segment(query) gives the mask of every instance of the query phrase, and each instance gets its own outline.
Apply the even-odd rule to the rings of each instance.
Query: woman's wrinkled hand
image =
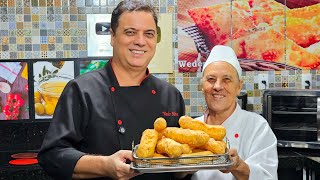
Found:
[[[221,172],[225,173],[229,173],[231,172],[238,180],[247,179],[249,178],[250,171],[249,167],[244,160],[241,159],[238,154],[236,149],[235,148],[231,148],[229,151],[229,155],[230,159],[234,162],[232,166],[229,168],[225,170],[221,170]]]
[[[241,162],[241,161],[240,157],[239,157],[236,149],[232,148],[229,151],[229,155],[230,159],[234,162],[232,166],[226,170],[221,170],[221,172],[226,173],[228,173],[238,168]]]

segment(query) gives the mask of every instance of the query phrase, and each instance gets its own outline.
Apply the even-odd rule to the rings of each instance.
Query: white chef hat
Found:
[[[226,62],[233,66],[237,72],[238,74],[239,80],[242,74],[242,70],[239,62],[235,53],[231,47],[222,45],[217,45],[212,48],[212,49],[209,56],[206,61],[204,65],[203,64],[202,73],[203,73],[206,67],[210,64],[214,62],[221,61]]]

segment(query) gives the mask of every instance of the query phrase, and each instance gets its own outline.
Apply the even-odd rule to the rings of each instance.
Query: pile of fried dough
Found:
[[[226,149],[226,142],[223,140],[226,135],[226,130],[223,126],[219,125],[208,125],[201,121],[192,118],[188,116],[182,116],[179,120],[180,128],[176,127],[167,127],[166,119],[162,118],[157,118],[154,123],[154,129],[146,129],[143,133],[141,138],[140,143],[136,152],[137,157],[142,158],[150,158],[171,157],[169,158],[192,156],[203,156],[215,154],[221,154],[225,153]]]

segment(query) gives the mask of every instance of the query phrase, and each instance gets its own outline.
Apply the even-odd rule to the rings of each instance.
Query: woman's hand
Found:
[[[237,180],[245,180],[249,179],[250,170],[249,167],[239,156],[236,149],[232,148],[229,151],[229,156],[230,158],[234,163],[231,167],[225,170],[221,170],[221,172],[226,173],[230,173],[230,172],[235,176]]]
[[[232,166],[226,170],[220,170],[224,173],[228,173],[238,168],[241,162],[241,161],[240,157],[239,157],[236,149],[232,148],[229,151],[229,155],[230,159],[234,162]]]

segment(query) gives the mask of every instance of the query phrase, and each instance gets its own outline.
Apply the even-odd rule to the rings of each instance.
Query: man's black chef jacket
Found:
[[[65,88],[60,98],[51,123],[38,156],[40,164],[48,174],[60,180],[65,179],[71,179],[74,168],[80,157],[86,154],[93,154],[110,155],[121,149],[132,150],[132,140],[138,145],[143,131],[148,128],[153,128],[154,120],[159,117],[164,117],[167,121],[168,126],[178,126],[178,120],[180,116],[184,115],[185,111],[184,101],[179,91],[173,86],[164,81],[158,79],[147,72],[147,76],[142,82],[140,86],[126,87],[120,87],[114,74],[110,61],[109,61],[104,69],[87,73],[69,82]],[[169,179],[170,174],[144,174],[136,177],[135,179]]]

